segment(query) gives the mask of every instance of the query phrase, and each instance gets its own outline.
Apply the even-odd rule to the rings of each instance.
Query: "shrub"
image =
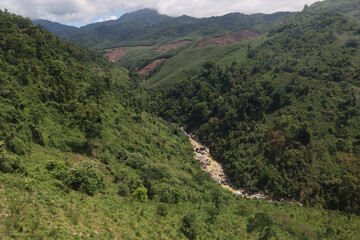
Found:
[[[311,142],[312,136],[312,135],[311,131],[307,123],[304,123],[299,129],[297,135],[297,140],[301,142],[303,145],[307,145]]]
[[[168,191],[165,191],[162,195],[160,199],[160,201],[166,203],[170,203],[171,201],[172,196],[171,195]]]
[[[247,216],[251,214],[252,213],[252,209],[250,208],[249,207],[249,206],[243,204],[239,204],[236,209],[235,212],[237,215],[242,216]]]
[[[183,195],[181,191],[177,188],[170,187],[162,191],[161,198],[160,196],[160,201],[166,203],[178,203],[183,199]]]
[[[79,190],[84,192],[90,195],[92,195],[98,190],[104,187],[104,179],[103,175],[100,171],[96,169],[95,164],[94,162],[82,162],[70,170],[65,179],[65,183],[69,186],[76,190]]]
[[[168,214],[168,209],[166,205],[167,204],[160,204],[157,208],[157,213],[161,216],[167,216]]]
[[[196,239],[196,238],[198,234],[199,228],[197,224],[197,217],[195,213],[188,213],[182,220],[182,225],[180,230],[187,238],[192,239]]]
[[[141,202],[146,202],[148,198],[147,194],[147,190],[142,184],[141,186],[135,189],[134,196],[136,198]]]
[[[271,237],[276,237],[276,233],[273,229],[273,223],[269,216],[265,213],[256,213],[254,217],[249,219],[249,221],[246,230],[249,233],[256,231],[260,232],[259,240],[265,240],[273,238]]]
[[[220,213],[220,209],[216,207],[208,209],[209,219],[208,217],[208,222],[212,224],[214,224],[217,218]]]
[[[129,189],[132,194],[138,187],[139,187],[143,185],[143,183],[139,176],[137,174],[133,174],[129,172],[127,173],[123,173],[126,174],[122,181]]]
[[[142,170],[146,170],[148,167],[148,163],[144,158],[142,154],[137,152],[138,153],[131,153],[127,160],[126,160],[125,164],[130,167],[134,169]]]
[[[121,196],[125,197],[130,195],[130,191],[129,187],[125,184],[123,184],[123,183],[119,185],[119,189],[118,194]]]
[[[97,155],[97,156],[101,161],[103,163],[107,165],[113,160],[113,157],[109,151],[104,151],[106,152],[102,152]]]
[[[22,165],[19,159],[15,156],[11,154],[6,151],[4,142],[2,141],[0,141],[0,171],[6,173],[11,173],[19,171],[22,171],[23,169]]]
[[[204,184],[204,183],[208,178],[207,174],[204,171],[200,170],[202,171],[198,171],[193,177],[196,182],[200,185]]]
[[[68,170],[68,168],[63,162],[51,161],[47,163],[45,167],[51,174],[51,175],[57,179],[62,180],[63,180],[66,178]]]
[[[345,47],[352,48],[357,48],[359,45],[359,41],[357,39],[351,38],[352,39],[348,39],[345,44]]]

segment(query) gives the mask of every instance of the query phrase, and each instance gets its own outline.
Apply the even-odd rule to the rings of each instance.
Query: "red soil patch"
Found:
[[[110,62],[114,62],[114,63],[118,62],[121,58],[127,55],[127,50],[115,49],[117,50],[114,50],[105,54],[104,53],[104,57],[106,57]]]
[[[248,30],[245,31],[237,33],[231,33],[205,40],[197,44],[196,47],[198,48],[215,45],[228,45],[240,42],[254,39],[259,36],[261,35],[259,34]]]
[[[142,75],[146,75],[150,72],[154,70],[156,67],[168,59],[157,59],[142,69],[137,72],[138,74]]]
[[[182,41],[170,44],[165,44],[160,46],[157,50],[158,51],[162,52],[166,52],[170,50],[175,49],[190,42],[189,40],[184,40]]]

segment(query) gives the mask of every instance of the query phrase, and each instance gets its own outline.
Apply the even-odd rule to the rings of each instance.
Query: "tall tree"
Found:
[[[80,129],[85,135],[89,152],[92,156],[92,151],[93,147],[91,142],[95,138],[99,136],[102,129],[102,120],[100,111],[95,107],[87,104],[80,104],[77,109],[75,115],[76,113],[76,117],[77,125],[78,123]]]

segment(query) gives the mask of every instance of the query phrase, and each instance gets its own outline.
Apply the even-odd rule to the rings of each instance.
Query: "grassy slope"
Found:
[[[201,48],[191,48],[176,55],[167,62],[163,64],[159,71],[150,78],[145,81],[144,86],[153,89],[165,89],[172,86],[176,83],[180,83],[182,80],[198,71],[204,63],[209,62],[216,63],[223,69],[227,66],[231,65],[232,62],[236,62],[240,64],[248,64],[249,59],[247,58],[248,50],[248,46],[255,47],[260,45],[266,40],[266,36],[263,35],[254,40],[239,43],[226,46],[212,46]]]
[[[160,89],[167,88],[181,81],[188,76],[198,71],[205,62],[214,62],[218,63],[222,66],[224,66],[236,59],[241,61],[238,56],[242,54],[247,53],[247,42],[225,46],[213,46],[201,48],[192,48],[182,52],[172,58],[162,66],[159,72],[145,82],[143,86],[155,89]]]
[[[147,65],[156,59],[163,58],[169,58],[188,48],[193,47],[194,43],[190,43],[186,44],[175,49],[170,50],[167,52],[161,52],[157,50],[161,45],[149,46],[122,47],[120,49],[128,51],[126,56],[123,57],[117,62],[122,66],[128,69],[133,69],[131,70],[140,69]],[[115,49],[110,49],[106,51],[111,51]]]
[[[303,207],[287,203],[273,203],[257,200],[247,200],[236,197],[226,190],[222,189],[205,174],[200,185],[196,177],[202,174],[199,163],[195,162],[192,156],[192,150],[186,138],[179,133],[178,129],[144,113],[142,125],[133,120],[134,113],[127,111],[120,106],[110,104],[103,107],[113,114],[106,114],[105,121],[106,126],[102,139],[106,141],[98,142],[97,149],[113,147],[129,154],[134,154],[138,157],[143,153],[143,163],[158,168],[165,178],[154,181],[153,186],[157,191],[153,199],[143,203],[131,196],[123,197],[118,194],[121,183],[126,182],[128,176],[142,175],[142,169],[135,170],[125,165],[123,161],[108,159],[106,165],[97,157],[90,157],[82,154],[59,151],[58,149],[32,144],[30,153],[22,158],[27,174],[2,174],[0,178],[1,183],[0,198],[2,221],[0,231],[5,238],[50,238],[67,239],[71,238],[96,239],[107,239],[111,238],[124,239],[183,239],[184,235],[180,230],[182,217],[191,212],[195,212],[198,218],[199,232],[197,236],[201,239],[257,239],[257,234],[246,233],[246,226],[250,217],[259,212],[266,212],[274,222],[274,228],[279,239],[315,238],[338,239],[355,239],[359,237],[359,217],[354,215],[350,216],[336,212]],[[55,179],[53,173],[45,168],[51,161],[71,166],[79,162],[95,162],[98,169],[105,175],[105,187],[93,196],[70,189],[62,181]],[[159,199],[163,189],[179,189],[183,195],[179,203],[165,203],[168,212],[165,217],[158,214]],[[221,210],[213,224],[209,223],[209,210],[213,208],[212,196],[221,193]],[[121,118],[116,128],[113,123],[117,117]],[[115,177],[120,177],[120,182],[115,182]],[[150,143],[145,139],[151,139]]]

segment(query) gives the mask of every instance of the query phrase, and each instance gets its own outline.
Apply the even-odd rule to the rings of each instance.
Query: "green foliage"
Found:
[[[157,208],[157,214],[159,214],[159,215],[164,217],[167,216],[169,211],[167,205],[165,204],[159,204]]]
[[[77,165],[69,170],[67,175],[65,178],[65,183],[69,186],[76,190],[82,191],[90,195],[92,195],[97,191],[104,187],[104,177],[102,173],[96,168],[95,163],[91,162],[82,162]]]
[[[256,231],[260,232],[259,239],[261,240],[265,240],[270,239],[274,237],[276,237],[276,233],[273,228],[273,223],[269,216],[265,213],[256,213],[254,217],[249,219],[248,225],[247,226],[246,231],[250,233]]]
[[[196,239],[199,231],[199,227],[197,223],[197,215],[194,213],[189,213],[182,218],[182,222],[181,229],[180,229],[185,236],[189,239]]]
[[[247,217],[260,211],[269,217],[279,239],[359,239],[359,217],[350,213],[298,206],[294,204],[245,199],[222,188],[205,173],[201,171],[201,166],[193,157],[193,149],[177,125],[168,123],[148,112],[158,104],[162,107],[163,99],[150,106],[144,105],[140,123],[135,110],[139,99],[151,103],[148,93],[129,81],[127,72],[105,61],[95,53],[58,39],[42,28],[31,26],[28,19],[0,11],[0,150],[1,155],[0,194],[0,232],[3,239],[70,239],[79,238],[110,239],[180,239],[185,237],[203,239],[255,239],[259,237],[259,230],[246,234]],[[358,161],[356,149],[359,138],[356,132],[358,98],[351,85],[342,86],[335,82],[325,87],[314,88],[314,84],[305,78],[292,79],[291,75],[278,75],[283,80],[272,84],[269,79],[254,84],[251,74],[253,65],[248,69],[232,63],[226,73],[214,64],[207,64],[199,75],[202,80],[192,79],[193,83],[183,87],[178,101],[167,98],[174,121],[185,122],[196,103],[206,103],[205,111],[200,111],[204,123],[199,126],[193,125],[197,134],[209,142],[219,143],[210,145],[227,169],[233,170],[231,177],[241,186],[240,175],[250,187],[259,189],[263,187],[271,193],[281,190],[284,194],[298,186],[299,193],[308,204],[325,203],[321,196],[334,208],[353,213],[357,208],[354,199],[358,198],[358,168],[354,167]],[[330,114],[328,124],[317,124],[310,116],[319,117],[326,108]],[[311,173],[311,178],[302,179],[302,169],[307,164],[324,175]],[[94,80],[104,81],[105,89],[101,89],[98,100]],[[276,152],[272,158],[263,155],[266,149]],[[282,139],[279,151],[274,144],[278,138]],[[268,238],[272,231],[263,231],[260,235]],[[167,195],[168,203],[161,203],[162,195]],[[291,111],[302,113],[301,118],[292,115]],[[88,137],[92,146],[91,155],[87,145]],[[312,140],[306,145],[306,140],[309,132]],[[339,173],[335,170],[340,163],[343,168]],[[318,99],[314,92],[325,92]],[[337,151],[337,141],[340,148],[350,152]],[[89,135],[85,129],[89,128],[95,130]],[[242,96],[249,93],[239,101],[235,96]],[[243,125],[238,123],[238,117],[242,118]],[[296,174],[300,183],[293,181]],[[262,63],[256,67],[262,72]],[[189,92],[194,90],[195,100]],[[231,159],[244,159],[238,163]],[[318,153],[312,157],[310,151]],[[318,160],[324,165],[320,169]],[[299,102],[304,104],[294,107]]]
[[[88,148],[90,152],[92,151],[92,147],[91,140],[99,136],[102,128],[102,121],[100,113],[100,111],[94,107],[90,105],[85,105],[79,104],[79,105],[75,111],[75,117],[76,121],[79,126],[80,130],[84,133],[87,141]]]
[[[163,190],[160,197],[160,201],[166,203],[179,203],[183,198],[182,194],[178,188],[175,188],[171,187]]]
[[[214,208],[210,208],[208,211],[209,216],[208,221],[209,223],[214,224],[217,218],[220,213],[220,209],[216,207]]]
[[[171,197],[172,197],[170,193],[167,191],[165,191],[162,195],[160,199],[160,201],[167,203],[170,203],[171,201]]]
[[[350,160],[350,155],[357,152],[357,137],[360,133],[360,118],[357,75],[359,52],[351,47],[356,45],[356,36],[359,26],[354,16],[354,12],[359,12],[358,5],[353,1],[342,1],[338,3],[327,1],[321,4],[317,4],[289,17],[271,29],[267,35],[246,44],[206,49],[209,54],[202,50],[192,50],[191,55],[204,57],[200,59],[194,58],[198,67],[201,63],[202,68],[195,72],[188,71],[188,75],[174,85],[173,75],[166,79],[158,74],[162,82],[155,83],[150,80],[145,86],[163,86],[164,90],[152,93],[153,103],[157,104],[160,116],[185,127],[189,131],[197,135],[202,142],[209,146],[217,159],[221,161],[234,185],[251,191],[261,191],[276,199],[292,199],[309,205],[342,210],[357,209],[357,197],[350,194],[352,200],[342,201],[341,189],[343,184],[357,192],[346,176],[350,174],[353,178],[352,182],[357,182],[360,178],[359,172],[354,170],[356,160]],[[190,55],[180,61],[180,55],[171,62],[183,71],[189,64]],[[208,62],[204,56],[211,56],[216,64]],[[351,211],[358,214],[358,210]],[[164,88],[173,85],[168,89]]]
[[[174,42],[185,39],[200,40],[206,37],[213,36],[229,32],[238,32],[254,28],[259,31],[263,31],[276,22],[280,20],[291,13],[278,13],[266,15],[261,14],[247,15],[235,13],[219,17],[198,19],[186,16],[174,18],[167,16],[158,14],[155,10],[146,9],[128,14],[115,21],[93,24],[77,29],[70,29],[56,33],[61,37],[87,47],[98,50],[111,48],[121,46],[151,46],[156,44]]]
[[[141,202],[146,202],[148,199],[147,193],[147,189],[143,186],[142,185],[135,189],[135,190],[133,194],[134,197]]]
[[[23,171],[23,167],[21,161],[20,163],[20,159],[10,153],[8,153],[6,149],[6,144],[5,146],[4,141],[0,141],[0,171],[6,173],[12,173],[19,172]]]
[[[57,179],[61,180],[65,180],[68,175],[68,171],[69,171],[68,167],[62,162],[58,161],[51,161],[47,163],[45,167],[51,174],[51,175]]]
[[[243,217],[249,216],[252,212],[253,209],[248,205],[242,204],[238,204],[240,205],[236,206],[235,213],[241,216],[245,216]]]
[[[145,9],[127,15],[115,21],[91,24],[77,29],[67,27],[62,31],[57,30],[64,28],[58,24],[40,20],[34,22],[42,24],[63,39],[71,41],[92,49],[98,50],[109,51],[120,48],[122,50],[128,52],[118,61],[122,66],[130,70],[141,69],[157,59],[169,59],[181,53],[185,50],[191,50],[198,42],[207,38],[231,32],[239,32],[250,29],[257,32],[263,32],[271,26],[292,13],[286,12],[265,15],[261,14],[247,15],[235,13],[219,17],[199,19],[193,18],[186,16],[175,18],[159,14],[153,10]],[[159,51],[159,48],[165,44],[171,44],[186,40],[188,43],[175,49],[170,50],[166,52]],[[150,78],[157,74],[158,68],[145,78]],[[182,70],[176,68],[176,74],[171,74],[177,78],[177,73],[182,73]],[[170,72],[174,71],[173,67]]]
[[[119,188],[118,194],[121,196],[126,197],[130,195],[130,191],[129,187],[125,184],[121,184],[120,183]]]

